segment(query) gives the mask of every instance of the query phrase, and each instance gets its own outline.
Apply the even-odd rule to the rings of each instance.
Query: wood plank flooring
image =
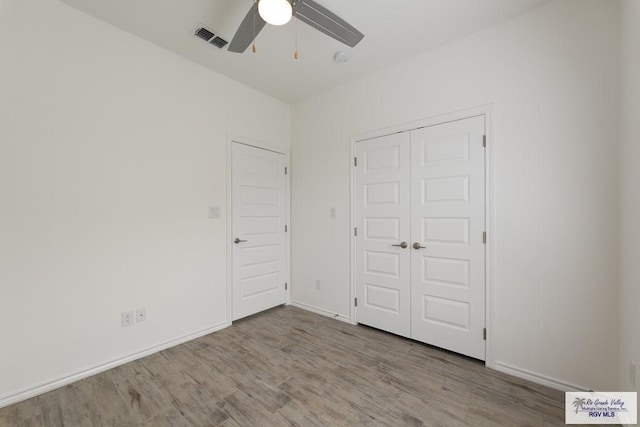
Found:
[[[0,410],[0,426],[362,426],[547,426],[564,425],[564,393],[553,390],[488,369],[480,362],[363,326],[354,326],[292,307],[279,307],[234,323],[232,327],[130,363],[60,389]]]

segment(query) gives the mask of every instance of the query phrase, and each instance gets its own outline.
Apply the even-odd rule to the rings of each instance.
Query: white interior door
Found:
[[[232,146],[232,225],[234,242],[233,247],[233,321],[286,302],[285,275],[286,263],[286,178],[285,173],[286,155],[234,142]]]
[[[485,322],[485,246],[483,240],[485,225],[485,182],[483,136],[485,132],[484,115],[411,131],[412,206],[411,211],[412,273],[411,282],[412,319],[411,336],[418,340],[479,359],[485,360],[485,344],[483,333]]]
[[[409,133],[401,133],[382,137],[358,143],[356,150],[358,164],[356,170],[356,193],[357,251],[356,266],[357,322],[405,336],[410,335],[410,262],[411,250],[407,247],[410,236],[410,154]]]

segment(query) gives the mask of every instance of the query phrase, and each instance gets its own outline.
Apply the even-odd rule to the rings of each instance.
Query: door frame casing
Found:
[[[356,296],[356,238],[354,231],[357,225],[356,214],[356,167],[354,167],[354,158],[356,154],[356,143],[396,133],[409,131],[424,127],[432,126],[479,116],[485,116],[485,131],[487,144],[485,151],[485,228],[487,235],[485,250],[485,325],[487,332],[485,347],[485,366],[492,368],[496,367],[492,355],[493,303],[494,262],[495,258],[494,251],[496,227],[495,221],[494,172],[494,150],[495,140],[493,136],[493,103],[443,114],[367,132],[356,134],[350,137],[350,226],[349,230],[350,236],[350,320],[353,325],[357,324],[356,311],[354,300]]]
[[[233,197],[232,166],[233,159],[232,152],[233,144],[236,143],[284,155],[285,157],[285,166],[288,170],[285,180],[285,222],[288,228],[285,238],[285,281],[287,285],[285,305],[289,305],[291,301],[290,258],[291,239],[290,202],[290,178],[291,174],[290,161],[290,151],[279,145],[257,140],[251,138],[228,134],[226,148],[226,165],[227,171],[226,176],[227,180],[226,191],[226,223],[227,227],[226,236],[227,244],[226,248],[227,260],[227,313],[226,320],[228,325],[232,325],[233,313],[233,211]]]

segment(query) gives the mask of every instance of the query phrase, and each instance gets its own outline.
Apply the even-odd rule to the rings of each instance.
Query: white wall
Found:
[[[33,388],[205,329],[224,326],[226,319],[226,219],[207,219],[208,205],[226,206],[226,133],[238,134],[289,147],[289,106],[52,0],[0,0],[0,406],[30,394]],[[120,312],[141,307],[147,310],[147,322],[121,329]]]
[[[617,186],[619,89],[618,84],[619,3],[599,0],[562,0],[548,5],[513,20],[311,98],[292,107],[292,265],[293,301],[348,318],[350,305],[349,225],[350,135],[490,103],[494,107],[493,136],[495,227],[493,240],[493,309],[489,329],[494,366],[566,388],[615,389],[617,385],[618,349],[618,197]],[[337,219],[329,219],[329,207],[337,207]],[[321,279],[321,290],[316,290],[315,281]]]
[[[640,58],[640,50],[638,43],[640,39],[640,3],[636,0],[623,0],[621,10],[621,47],[622,78],[621,83],[622,114],[621,139],[621,245],[622,250],[621,265],[620,372],[620,387],[629,390],[638,390],[640,385],[640,325],[640,214]],[[631,386],[629,364],[631,360],[635,361],[637,368],[635,388]]]

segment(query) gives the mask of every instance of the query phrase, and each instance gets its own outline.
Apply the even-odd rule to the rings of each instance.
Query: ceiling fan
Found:
[[[313,0],[255,0],[252,6],[238,28],[228,48],[230,52],[243,53],[267,23],[274,25],[282,25],[288,22],[292,16],[331,37],[351,47],[356,46],[362,39],[364,35],[354,27],[338,16]]]

